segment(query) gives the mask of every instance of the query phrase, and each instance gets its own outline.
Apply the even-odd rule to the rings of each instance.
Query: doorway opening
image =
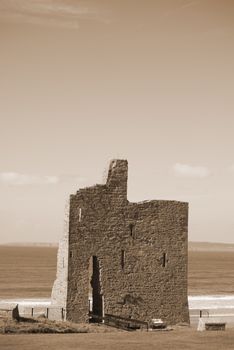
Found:
[[[102,322],[103,315],[104,309],[104,299],[101,290],[100,267],[100,266],[98,258],[96,256],[92,256],[90,259],[89,264],[89,318],[90,322]]]

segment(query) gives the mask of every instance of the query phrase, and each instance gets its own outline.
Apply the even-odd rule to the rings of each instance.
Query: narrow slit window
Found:
[[[133,237],[133,233],[134,225],[132,224],[129,225],[130,232],[130,236]]]
[[[125,251],[123,250],[121,250],[121,265],[122,271],[124,269],[125,263]]]
[[[82,213],[82,209],[80,207],[79,209],[79,222],[81,222]]]
[[[166,267],[167,261],[167,254],[165,253],[163,253],[162,262],[162,266],[165,267]]]
[[[73,256],[73,251],[70,251],[69,255],[71,259]]]

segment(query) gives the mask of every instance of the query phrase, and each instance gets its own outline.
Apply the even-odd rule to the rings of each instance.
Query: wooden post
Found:
[[[62,320],[64,320],[64,314],[63,309],[62,307],[61,312]]]
[[[31,315],[33,318],[33,308],[32,306]]]
[[[200,310],[200,318],[202,318],[202,310]]]
[[[49,312],[49,308],[46,308],[46,316],[48,320]]]

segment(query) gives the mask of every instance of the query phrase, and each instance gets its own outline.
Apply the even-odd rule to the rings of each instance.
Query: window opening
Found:
[[[125,263],[125,251],[123,250],[121,250],[121,265],[122,271],[124,269]]]
[[[81,222],[82,213],[82,209],[80,207],[79,209],[79,222]]]
[[[129,226],[130,232],[130,236],[133,237],[133,234],[134,224],[130,224]]]
[[[167,258],[167,254],[165,253],[163,253],[162,262],[162,266],[165,267],[166,267],[167,262],[168,262]]]

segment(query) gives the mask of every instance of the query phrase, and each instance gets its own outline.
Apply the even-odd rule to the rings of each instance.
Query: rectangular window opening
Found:
[[[133,237],[133,234],[134,224],[130,224],[129,226],[130,232],[130,236]]]
[[[122,271],[124,269],[125,263],[125,251],[123,250],[121,250],[121,265]]]
[[[79,209],[79,222],[81,222],[82,213],[82,209],[80,207]]]
[[[166,267],[167,261],[167,254],[165,253],[163,253],[162,264],[163,267]]]

